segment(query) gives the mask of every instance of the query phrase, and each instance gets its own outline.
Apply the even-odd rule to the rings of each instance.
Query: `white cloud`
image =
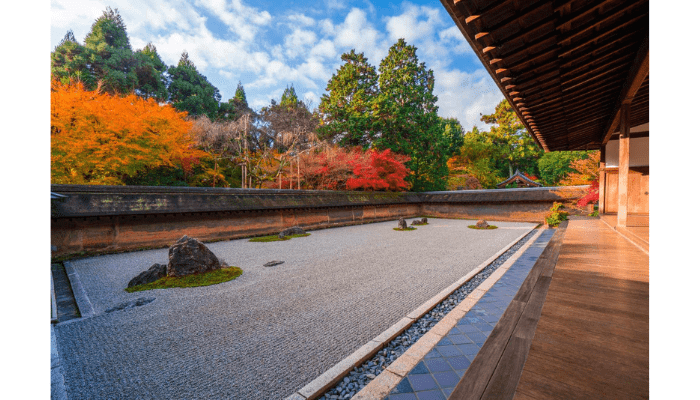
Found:
[[[320,97],[314,92],[310,91],[303,93],[303,101],[308,104],[310,104],[312,108],[319,104],[320,100]]]
[[[322,32],[326,35],[333,35],[335,30],[334,26],[331,20],[329,19],[325,19],[321,21],[320,20],[319,25],[320,27]]]
[[[239,0],[197,0],[196,4],[205,8],[228,26],[230,31],[236,33],[240,39],[246,42],[252,41],[256,36],[259,27],[268,24],[272,18],[270,14],[266,11],[260,11],[255,8],[246,6]]]
[[[286,49],[285,54],[291,58],[295,58],[301,55],[307,54],[309,49],[317,40],[316,34],[314,32],[307,30],[295,29],[291,34],[285,37],[285,45]]]
[[[323,39],[316,44],[311,50],[309,54],[313,57],[320,58],[324,58],[331,59],[340,58],[333,43],[329,40]]]
[[[387,18],[386,27],[390,38],[394,43],[400,38],[404,38],[408,42],[414,42],[421,38],[429,38],[433,37],[436,26],[442,22],[440,16],[439,10],[435,8],[425,7],[420,7],[407,3],[405,12],[398,16]]]
[[[449,28],[441,31],[440,30],[439,35],[440,41],[451,48],[455,53],[462,54],[470,54],[474,55],[473,51],[464,37],[462,33],[457,26],[453,26]]]
[[[354,7],[348,14],[343,22],[334,28],[334,32],[335,36],[334,40],[335,44],[342,48],[350,49],[354,49],[358,52],[363,52],[372,64],[378,65],[386,50],[381,48],[386,47],[378,43],[380,34],[367,19],[365,12]]]
[[[307,27],[315,25],[315,20],[303,14],[293,14],[288,17],[288,18],[291,22],[298,26],[299,25]]]
[[[475,125],[483,130],[487,129],[487,125],[480,121],[481,114],[492,114],[496,106],[504,97],[487,72],[482,69],[469,73],[455,69],[450,70],[436,69],[434,72],[436,84],[434,92],[438,97],[439,115],[447,118],[451,117],[458,118],[465,130],[469,130]]]

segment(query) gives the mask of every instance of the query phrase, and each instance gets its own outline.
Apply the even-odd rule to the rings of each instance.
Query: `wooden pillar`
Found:
[[[599,202],[598,209],[599,215],[605,214],[606,182],[606,173],[605,169],[606,163],[606,145],[602,145],[600,151],[600,161],[599,184]]]
[[[623,227],[627,226],[628,191],[629,183],[629,132],[630,102],[622,102],[620,113],[620,128],[619,151],[618,195],[618,213],[617,226]]]

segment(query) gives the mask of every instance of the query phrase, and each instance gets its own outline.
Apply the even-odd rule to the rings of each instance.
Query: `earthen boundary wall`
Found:
[[[420,216],[450,218],[482,219],[503,221],[541,222],[554,201],[566,201],[582,197],[586,186],[411,193],[228,189],[224,188],[52,185],[51,191],[67,197],[52,201],[51,239],[54,256],[64,256],[83,252],[97,254],[169,246],[185,234],[207,242],[273,234],[285,228],[297,225],[308,230],[393,220]]]

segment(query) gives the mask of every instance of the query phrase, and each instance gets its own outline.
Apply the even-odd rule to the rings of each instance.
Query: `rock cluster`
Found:
[[[411,225],[423,225],[428,224],[427,218],[425,217],[424,217],[419,220],[416,220],[412,221]]]
[[[478,228],[484,229],[489,227],[490,225],[484,220],[478,220],[475,226]]]
[[[148,270],[141,273],[135,277],[129,282],[127,287],[132,287],[132,286],[148,284],[166,276],[167,265],[155,263]]]
[[[278,238],[282,239],[288,236],[297,235],[302,235],[306,233],[301,227],[297,226],[293,226],[293,227],[288,228],[279,233]]]
[[[401,355],[462,301],[485,280],[536,233],[532,231],[481,271],[426,314],[415,322],[404,332],[389,343],[370,359],[352,370],[338,384],[327,391],[318,400],[349,399],[368,384],[373,378],[377,376]]]
[[[221,268],[222,264],[216,256],[200,241],[194,238],[189,238],[186,234],[169,248],[169,262],[167,268],[167,276],[176,277],[199,273],[206,272]]]
[[[404,218],[400,218],[398,222],[398,228],[401,229],[407,229],[407,224]]]
[[[226,266],[201,242],[194,238],[189,238],[186,234],[169,248],[169,261],[167,265],[159,264],[153,264],[148,270],[141,273],[128,282],[128,287],[150,283],[166,276],[176,277],[215,270]]]

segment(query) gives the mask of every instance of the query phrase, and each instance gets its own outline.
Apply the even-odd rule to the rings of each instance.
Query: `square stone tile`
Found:
[[[470,356],[476,355],[480,349],[480,348],[481,347],[476,344],[472,343],[467,343],[469,344],[457,345],[456,346],[463,355]]]
[[[466,324],[459,325],[455,328],[458,328],[462,333],[479,332],[478,328],[477,328],[470,323],[468,323]]]
[[[435,349],[444,357],[451,357],[461,355],[461,352],[454,346],[456,345],[452,345],[450,346],[436,346]]]
[[[446,398],[450,398],[449,397],[455,388],[443,388],[442,391]]]
[[[451,343],[456,345],[468,343],[472,343],[472,341],[464,334],[458,334],[460,335],[455,335],[449,336],[449,341],[450,339]]]
[[[385,400],[416,400],[417,398],[415,394],[411,392],[412,393],[407,393],[393,394],[389,395]]]
[[[458,329],[460,328],[455,327],[454,328],[449,331],[451,332],[448,332],[448,336],[455,335],[461,335],[462,333],[463,332]]]
[[[473,324],[480,332],[476,332],[468,333],[469,338],[476,342],[477,338],[486,340],[485,339],[486,337],[481,332],[486,331],[490,331],[493,329],[493,325],[490,324],[486,322],[483,321],[478,323]]]
[[[458,357],[453,357],[445,358],[445,359],[450,366],[456,371],[461,370],[466,370],[472,362],[464,356],[456,356]]]
[[[431,350],[431,351],[426,354],[424,358],[427,359],[439,357],[442,357],[442,355],[434,349]]]
[[[407,378],[403,378],[396,387],[395,387],[391,390],[390,394],[405,393],[412,393],[413,389],[410,384]]]
[[[421,361],[410,371],[408,375],[422,374],[426,374],[430,372],[423,361]]]
[[[445,396],[444,395],[441,390],[430,390],[432,391],[420,392],[416,393],[416,397],[417,396],[419,400],[446,400]]]
[[[453,343],[446,337],[442,339],[437,343],[437,346],[443,346],[452,345]]]
[[[433,376],[437,382],[440,387],[455,387],[459,381],[460,377],[458,377],[454,371],[447,371],[441,372],[433,373]]]
[[[429,371],[433,373],[438,372],[449,371],[452,369],[451,367],[444,358],[436,358],[428,360],[424,360],[426,366]]]
[[[438,386],[431,374],[420,374],[418,375],[410,375],[407,377],[414,391],[418,392],[419,391],[433,390],[438,388]]]
[[[415,394],[411,392],[411,393],[392,394],[385,398],[385,400],[417,400],[417,398]]]

